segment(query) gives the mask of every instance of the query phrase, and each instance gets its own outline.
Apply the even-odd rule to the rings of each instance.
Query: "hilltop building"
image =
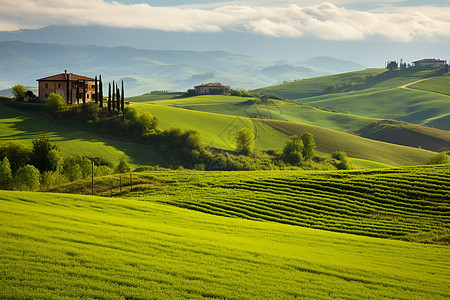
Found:
[[[76,103],[78,98],[79,101],[91,102],[94,98],[95,92],[95,79],[88,77],[71,73],[67,73],[67,69],[64,73],[58,74],[43,78],[37,79],[38,83],[38,96],[41,101],[47,101],[51,93],[60,94],[68,104]]]
[[[416,67],[431,69],[437,69],[445,67],[446,63],[446,61],[445,60],[435,59],[421,59],[423,60],[414,61],[413,64]]]
[[[225,86],[219,83],[208,83],[206,84],[198,85],[194,87],[196,96],[197,95],[202,95],[215,94],[219,94],[223,93],[226,88]]]

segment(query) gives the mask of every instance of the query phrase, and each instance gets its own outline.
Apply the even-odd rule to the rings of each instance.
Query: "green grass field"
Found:
[[[48,136],[51,140],[59,145],[63,156],[66,157],[72,154],[100,156],[117,164],[122,157],[128,158],[131,164],[138,165],[158,164],[161,160],[156,154],[147,147],[141,144],[108,139],[83,131],[75,129],[25,111],[16,109],[0,104],[0,143],[17,142],[23,143],[31,146],[32,139]]]
[[[304,132],[309,132],[313,134],[318,146],[318,151],[322,153],[331,153],[335,151],[345,151],[351,157],[379,162],[380,163],[394,166],[423,164],[436,153],[429,151],[374,141],[351,134],[319,127],[289,122],[270,120],[253,119],[217,114],[196,111],[154,104],[144,104],[133,104],[139,111],[147,111],[158,116],[161,127],[165,130],[171,126],[176,126],[186,129],[196,128],[200,131],[205,144],[212,147],[233,150],[235,146],[235,135],[240,128],[246,127],[253,128],[256,133],[256,147],[260,150],[272,149],[281,150],[289,136],[294,134],[300,135]]]
[[[360,137],[356,135],[343,132],[326,129],[314,126],[288,122],[269,120],[265,120],[265,122],[278,129],[290,135],[299,135],[304,132],[308,132],[314,135],[318,151],[325,153],[332,153],[336,151],[344,151],[350,157],[374,161],[393,166],[402,166],[417,165],[426,163],[430,157],[437,154],[431,151],[377,141]]]
[[[285,133],[281,132],[258,120],[217,114],[207,113],[167,106],[152,104],[137,103],[132,105],[140,111],[146,111],[158,117],[160,128],[167,129],[173,126],[182,128],[187,130],[195,128],[200,131],[203,143],[207,146],[229,150],[235,150],[235,138],[238,131],[242,128],[252,128],[256,137],[255,142],[257,150],[277,149],[282,148],[288,137]]]
[[[314,96],[321,95],[326,87],[332,84],[343,84],[362,80],[362,76],[376,76],[385,72],[385,69],[369,69],[367,70],[359,71],[327,76],[305,79],[263,88],[255,90],[253,91],[256,92],[272,93],[284,98],[295,99]]]
[[[441,76],[428,79],[424,81],[413,84],[408,87],[410,88],[422,90],[434,92],[443,94],[448,95],[450,96],[450,77],[447,73],[445,76]]]
[[[199,96],[190,98],[184,102],[179,101],[175,102],[170,101],[161,101],[155,102],[159,105],[168,105],[174,103],[178,107],[193,110],[229,115],[255,118],[270,119],[300,123],[318,126],[335,130],[352,131],[359,129],[376,120],[377,119],[336,112],[327,111],[306,105],[301,105],[295,102],[273,101],[273,104],[263,105],[251,104],[245,103],[250,98],[237,97],[233,97],[218,95],[216,96]]]
[[[234,298],[245,299],[344,298],[433,299],[450,297],[449,247],[366,237],[279,224],[215,216],[146,201],[131,199],[4,191],[0,197],[0,299],[40,298],[45,299],[64,298],[68,299],[91,298],[177,299]]]
[[[161,202],[218,215],[270,221],[333,231],[378,237],[384,237],[420,241],[450,243],[450,200],[448,196],[450,189],[450,170],[448,165],[399,168],[387,168],[376,170],[330,171],[274,171],[234,172],[175,172],[151,173],[151,185],[130,193],[125,196],[144,200]]]

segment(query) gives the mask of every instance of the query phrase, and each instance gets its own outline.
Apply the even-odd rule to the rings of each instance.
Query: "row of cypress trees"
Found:
[[[124,111],[124,103],[125,105],[124,96],[124,84],[122,80],[121,85],[121,89],[119,89],[119,84],[113,81],[112,86],[110,82],[109,85],[108,90],[107,107],[108,113],[115,112],[119,113]],[[103,108],[104,95],[103,94],[103,84],[101,74],[98,79],[95,75],[95,90],[94,99],[95,103],[99,105],[100,108]],[[82,85],[83,95],[87,94],[85,88],[86,87],[85,80],[78,82],[76,89],[76,101],[79,105],[79,87],[81,83]],[[87,102],[84,95],[82,99],[83,104]]]

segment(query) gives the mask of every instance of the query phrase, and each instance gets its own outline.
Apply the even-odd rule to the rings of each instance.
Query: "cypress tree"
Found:
[[[108,96],[108,113],[112,112],[111,111],[111,83],[109,83]]]
[[[113,80],[112,89],[112,110],[114,113],[115,109],[115,83]]]
[[[99,103],[99,107],[102,108],[103,108],[103,88],[101,74],[99,77],[99,92],[100,96]]]
[[[76,101],[78,105],[79,103],[79,86],[80,82],[81,81],[77,80],[76,87]]]
[[[69,74],[66,73],[66,102],[68,106],[70,103],[69,89],[70,87]]]
[[[84,105],[86,102],[86,85],[85,80],[82,81],[83,87],[83,95],[82,100]]]
[[[121,94],[121,108],[123,114],[124,111],[124,84],[122,79]]]
[[[95,100],[95,103],[98,104],[98,87],[97,76],[95,76],[95,92],[94,96]]]
[[[121,97],[120,96],[120,92],[118,86],[116,86],[116,94],[117,102],[117,106],[116,108],[118,113],[120,113],[121,109],[120,101]]]

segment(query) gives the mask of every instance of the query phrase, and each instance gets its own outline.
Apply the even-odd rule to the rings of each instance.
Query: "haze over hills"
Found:
[[[344,69],[362,68],[364,67],[353,62],[341,60],[329,57],[317,57],[311,60],[289,64],[267,59],[257,58],[220,51],[213,51],[203,52],[183,50],[144,50],[121,46],[117,47],[87,46],[15,42],[0,42],[0,78],[8,79],[0,81],[0,88],[6,89],[18,83],[33,86],[37,85],[35,80],[52,74],[61,73],[66,69],[70,72],[92,76],[96,74],[102,74],[105,81],[122,80],[126,82],[128,95],[136,95],[156,90],[177,90],[182,91],[204,82],[219,82],[237,89],[249,89],[304,78],[339,72]]]
[[[223,51],[256,57],[295,62],[302,61],[318,56],[330,56],[359,63],[368,67],[378,67],[383,66],[385,61],[392,59],[411,61],[425,57],[450,58],[447,50],[450,46],[450,42],[440,39],[438,43],[426,41],[397,42],[393,40],[363,40],[359,41],[343,40],[322,40],[315,38],[301,38],[278,37],[228,30],[212,33],[190,32],[176,32],[134,28],[117,28],[102,26],[67,26],[56,25],[35,29],[28,29],[16,31],[0,31],[0,41],[11,41],[15,40],[28,42],[65,44],[76,45],[96,45],[114,47],[125,45],[131,47],[144,49],[163,50]],[[337,69],[338,72],[354,71],[358,69]]]

